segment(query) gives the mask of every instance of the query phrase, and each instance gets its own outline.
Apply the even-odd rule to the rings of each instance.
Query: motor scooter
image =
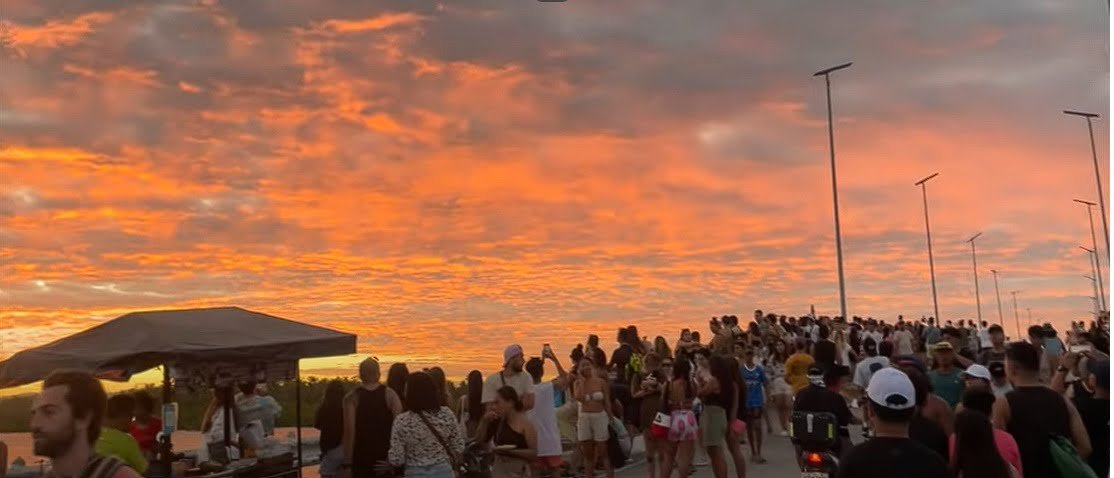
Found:
[[[839,441],[838,432],[839,427],[837,418],[832,413],[818,413],[803,411],[794,411],[791,416],[789,434],[799,453],[799,462],[801,470],[801,478],[834,478],[838,472],[839,461],[834,451]]]

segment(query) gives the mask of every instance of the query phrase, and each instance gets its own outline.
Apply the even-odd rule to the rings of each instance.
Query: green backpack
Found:
[[[1062,436],[1054,435],[1049,439],[1049,449],[1053,462],[1063,478],[1098,478],[1096,473],[1079,455],[1070,440]]]

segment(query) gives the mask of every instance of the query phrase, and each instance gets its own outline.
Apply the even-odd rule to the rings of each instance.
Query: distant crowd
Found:
[[[454,400],[442,368],[411,371],[405,364],[392,364],[385,373],[374,357],[359,364],[360,387],[348,391],[340,381],[330,383],[314,418],[320,432],[322,478],[403,476],[419,478],[612,477],[629,457],[633,436],[645,443],[648,478],[688,477],[695,467],[710,466],[715,478],[760,476],[769,459],[798,461],[800,456],[766,457],[762,451],[767,440],[792,440],[791,414],[797,410],[835,415],[841,439],[831,452],[840,457],[839,477],[1062,478],[1109,475],[1109,324],[1105,316],[1087,326],[1078,321],[1062,334],[1047,324],[1028,328],[1026,340],[1008,343],[1002,326],[971,321],[897,320],[892,323],[866,318],[788,317],[756,311],[744,327],[735,315],[712,318],[706,332],[682,329],[672,345],[665,337],[645,338],[634,325],[620,329],[610,355],[595,334],[569,352],[568,368],[549,345],[533,357],[516,344],[504,347],[498,371],[469,373],[464,396]],[[34,405],[31,422],[36,454],[50,458],[58,477],[127,478],[138,476],[151,458],[157,419],[149,397],[107,398],[98,381],[83,372],[62,371],[48,379]],[[271,421],[270,435],[278,412],[254,382],[242,383],[237,397],[229,387],[216,390],[202,430],[216,439],[224,428],[247,437],[248,424]],[[235,403],[234,423],[224,426],[224,404]],[[864,442],[852,446],[852,426],[862,425]]]

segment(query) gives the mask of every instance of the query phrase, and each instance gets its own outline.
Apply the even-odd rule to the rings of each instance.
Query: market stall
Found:
[[[298,364],[300,359],[354,354],[357,336],[234,307],[140,312],[130,313],[79,333],[39,347],[22,351],[0,363],[0,388],[14,387],[43,380],[56,369],[87,370],[106,380],[127,381],[135,374],[162,366],[164,415],[170,420],[165,420],[157,462],[147,476],[193,475],[206,472],[211,478],[256,478],[270,476],[298,476],[303,465],[301,426],[301,384]],[[287,381],[296,380],[297,450],[289,456],[262,456],[239,460],[219,469],[212,467],[200,471],[194,465],[186,472],[172,464],[175,458],[169,438],[176,426],[176,408],[173,404],[175,387],[229,390],[237,383]],[[224,447],[233,447],[231,420],[224,420]],[[230,401],[225,401],[224,416],[232,416]]]

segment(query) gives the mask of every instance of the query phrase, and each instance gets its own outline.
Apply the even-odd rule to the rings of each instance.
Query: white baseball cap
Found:
[[[982,379],[989,381],[992,381],[992,376],[988,368],[979,364],[971,364],[966,370],[961,373],[961,376]]]
[[[874,404],[893,410],[907,410],[916,406],[916,398],[915,389],[909,377],[903,372],[894,368],[884,368],[874,373],[866,390],[867,395]]]

